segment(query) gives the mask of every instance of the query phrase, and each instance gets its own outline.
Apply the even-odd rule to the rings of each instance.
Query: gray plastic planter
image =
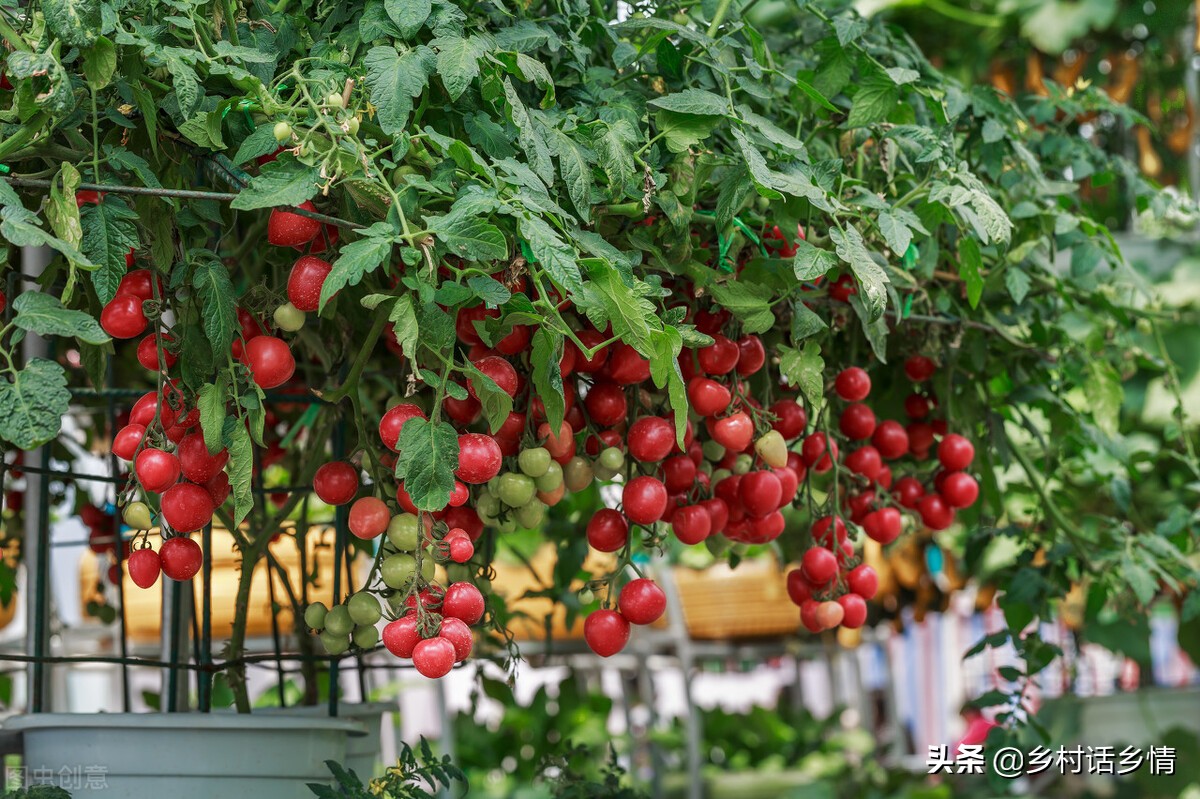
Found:
[[[245,797],[256,799],[304,799],[312,796],[305,783],[330,781],[324,760],[344,761],[348,736],[364,735],[362,724],[343,719],[299,718],[260,714],[37,714],[11,718],[4,723],[4,729],[22,734],[26,781],[61,785],[77,799],[164,799],[203,799]]]

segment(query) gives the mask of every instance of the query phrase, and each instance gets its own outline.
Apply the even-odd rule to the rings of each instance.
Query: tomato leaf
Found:
[[[984,283],[981,273],[982,265],[981,251],[977,242],[972,238],[965,236],[958,241],[959,263],[959,274],[965,282],[968,302],[972,308],[977,307],[981,297]]]
[[[234,524],[238,525],[246,518],[253,506],[252,478],[254,465],[253,444],[250,433],[245,424],[236,417],[230,417],[231,424],[225,424],[226,441],[229,454],[228,471],[234,502]]]
[[[64,368],[56,362],[34,357],[21,369],[11,373],[7,377],[0,375],[0,438],[9,442],[20,450],[31,450],[53,439],[61,429],[61,421],[69,409],[71,397]]]
[[[465,364],[468,374],[468,379],[482,407],[484,415],[487,420],[490,432],[495,433],[508,417],[513,407],[513,398],[498,386],[493,379],[475,367],[471,362],[467,360]]]
[[[234,289],[227,269],[213,254],[201,252],[197,259],[192,280],[198,302],[204,330],[213,352],[224,353],[230,348],[237,323]]]
[[[322,285],[319,301],[319,309],[323,310],[330,299],[344,287],[357,285],[365,275],[377,269],[387,261],[392,252],[394,245],[398,240],[391,225],[385,222],[376,222],[362,232],[364,237],[343,247],[337,259],[333,262],[331,270]]]
[[[531,356],[533,386],[544,407],[547,420],[553,430],[558,430],[561,426],[565,412],[565,400],[561,372],[559,368],[564,343],[562,335],[548,327],[539,327],[533,335]]]
[[[809,340],[799,350],[786,346],[779,347],[780,357],[780,372],[790,385],[798,387],[812,408],[820,408],[824,401],[823,391],[824,387],[823,378],[825,363],[820,353],[820,346],[814,341]]]
[[[262,166],[260,171],[229,205],[236,210],[250,210],[262,208],[297,206],[315,195],[320,177],[317,167],[305,165],[289,157],[281,157]]]
[[[25,292],[15,299],[12,306],[17,313],[12,323],[17,327],[41,335],[73,336],[84,342],[92,344],[102,344],[108,342],[110,338],[92,315],[84,312],[64,308],[55,296],[38,292]]]
[[[455,483],[454,474],[458,467],[459,450],[457,431],[447,422],[434,422],[414,417],[403,426],[399,442],[400,453],[396,468],[397,476],[402,477],[407,490],[418,510],[437,511],[446,507]]]

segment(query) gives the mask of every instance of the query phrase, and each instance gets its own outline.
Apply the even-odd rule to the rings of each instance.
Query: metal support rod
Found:
[[[128,643],[126,609],[124,586],[124,567],[122,566],[122,579],[117,581],[117,597],[119,606],[118,623],[118,646],[123,660],[128,658]],[[119,566],[124,559],[124,546],[121,536],[120,490],[115,490],[113,499],[114,509],[113,531],[116,542],[116,550]],[[121,666],[122,702],[122,711],[128,713],[131,709],[129,665],[123,662]],[[114,436],[117,429],[117,416],[115,398],[109,397],[106,402],[108,436]],[[120,468],[118,458],[110,449],[108,457],[109,477],[116,483]],[[106,366],[106,383],[111,384],[113,380],[113,370],[111,358]]]
[[[212,666],[212,622],[211,618],[212,596],[212,566],[211,561],[212,539],[212,527],[210,523],[202,529],[202,546],[205,556],[202,560],[202,589],[199,662],[203,666]],[[198,702],[200,712],[207,712],[211,711],[213,676],[212,670],[204,669],[197,672]]]
[[[49,654],[49,542],[50,536],[49,477],[30,471],[26,477],[26,496],[37,497],[37,508],[24,516],[24,556],[28,583],[33,595],[26,603],[26,623],[27,651],[39,660]],[[46,663],[35,660],[28,668],[28,692],[27,703],[29,712],[39,712],[48,708],[50,701],[49,685],[45,677]],[[48,247],[23,247],[22,252],[22,276],[34,279],[39,277],[50,261],[51,253]],[[49,353],[49,344],[39,336],[27,334],[22,343],[22,354],[25,363]],[[50,447],[45,446],[26,453],[27,466],[35,468],[49,468]]]

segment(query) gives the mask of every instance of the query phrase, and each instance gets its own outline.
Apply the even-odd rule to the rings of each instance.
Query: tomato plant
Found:
[[[347,504],[350,544],[378,554],[367,596],[387,618],[381,645],[434,677],[470,653],[470,625],[501,627],[480,587],[502,534],[532,528],[616,555],[617,567],[583,606],[587,642],[602,656],[620,651],[635,624],[658,618],[661,590],[627,574],[637,556],[688,544],[734,558],[765,544],[802,563],[786,584],[809,631],[862,626],[879,582],[862,562],[862,544],[951,531],[970,569],[993,537],[1011,538],[1020,555],[1002,576],[1007,634],[1039,670],[1048,661],[1028,625],[1084,580],[1100,606],[1194,587],[1195,520],[1183,498],[1200,475],[1173,363],[1155,329],[1172,316],[1147,295],[1072,180],[1107,172],[1150,214],[1170,216],[1180,204],[1081,135],[1081,118],[1125,112],[1103,94],[1081,86],[1034,103],[945,77],[902,34],[824,2],[789,10],[786,24],[759,25],[730,0],[681,9],[649,6],[622,20],[605,0],[514,5],[377,0],[247,6],[236,14],[136,0],[74,0],[70,14],[51,4],[0,28],[10,89],[0,91],[0,208],[8,258],[34,244],[56,253],[35,284],[11,274],[0,335],[0,439],[23,450],[55,439],[75,388],[116,380],[146,388],[110,448],[133,467],[120,499],[141,531],[156,512],[168,533],[160,551],[162,573],[175,580],[195,574],[194,532],[214,520],[234,531],[244,559],[242,607],[254,563],[301,500],[298,494],[258,503],[253,485],[277,465],[331,506]],[[1134,376],[1165,378],[1179,407],[1152,454],[1135,451],[1122,385]],[[339,601],[305,618],[331,657],[379,644],[373,610]],[[61,337],[77,358],[21,354],[28,333]],[[151,556],[138,554],[138,583],[154,583]],[[229,651],[244,646],[244,623],[236,623]],[[1176,501],[1147,500],[1153,486]]]

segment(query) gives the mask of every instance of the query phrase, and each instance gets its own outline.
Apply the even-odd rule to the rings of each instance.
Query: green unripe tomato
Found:
[[[551,492],[557,489],[563,483],[563,468],[556,462],[552,461],[546,473],[542,476],[536,479],[536,487],[538,491],[547,492]]]
[[[597,464],[609,470],[618,471],[625,465],[625,455],[619,448],[613,447],[608,447],[599,453]]]
[[[532,478],[537,478],[543,476],[549,468],[553,458],[545,447],[533,447],[521,451],[518,456],[518,463],[521,470],[524,474]]]
[[[762,196],[758,196],[755,201],[755,204],[758,211],[764,213],[770,209],[770,199]]]
[[[482,518],[486,517],[494,519],[499,516],[502,509],[500,498],[490,492],[483,492],[478,498],[476,504],[476,512]]]
[[[305,623],[309,628],[320,631],[324,628],[328,609],[322,602],[313,602],[305,609],[304,616]]]
[[[336,605],[330,608],[325,617],[324,630],[331,635],[340,636],[348,636],[354,628],[354,622],[346,605]]]
[[[422,579],[428,582],[434,579],[436,564],[431,553],[425,552],[421,563],[421,567],[420,571]]]
[[[448,582],[452,584],[456,582],[469,582],[472,578],[474,569],[470,565],[450,562],[446,564],[446,571]]]
[[[723,469],[716,469],[711,475],[711,484],[715,485],[733,474],[730,470],[721,468]]]
[[[517,528],[517,522],[514,514],[509,513],[506,518],[497,522],[496,526],[499,531],[503,533],[513,533]]]
[[[420,542],[418,517],[409,513],[403,513],[392,517],[385,533],[392,545],[402,552],[411,552],[416,550]]]
[[[275,124],[273,128],[273,133],[276,140],[282,144],[290,140],[293,134],[292,126],[287,121],[280,121]]]
[[[517,524],[526,529],[537,529],[544,519],[547,506],[537,499],[534,499],[528,503],[515,509],[512,514]]]
[[[726,451],[723,445],[714,440],[707,440],[702,445],[702,452],[705,459],[712,462],[719,462],[724,456]]]
[[[409,176],[417,173],[417,169],[410,165],[405,164],[398,167],[393,171],[392,178],[392,184],[394,188],[399,188],[405,185]]]
[[[592,466],[585,458],[577,455],[569,460],[564,469],[564,480],[569,491],[576,492],[586,489],[592,482],[594,478],[594,472]]]
[[[690,17],[685,13],[681,11],[673,15],[672,19],[677,25],[686,26],[690,21]]]
[[[150,508],[146,503],[138,501],[129,504],[124,510],[122,516],[125,524],[132,528],[140,530],[149,529],[152,525],[152,518]]]
[[[703,472],[711,477],[713,473],[713,464],[707,461],[702,460],[701,464],[697,467],[698,472]]]
[[[306,320],[306,316],[305,312],[301,311],[290,302],[288,302],[276,308],[273,314],[273,319],[277,327],[286,332],[295,332],[303,328]]]
[[[595,597],[594,592],[588,588],[583,588],[576,594],[581,605],[587,605],[594,601]]]
[[[328,106],[339,109],[344,108],[344,102],[341,93],[337,92],[329,94],[325,99],[325,104]]]
[[[361,649],[370,649],[376,646],[379,641],[379,634],[377,628],[372,625],[364,625],[356,628],[353,633],[352,638],[354,645]]]
[[[417,568],[416,560],[412,555],[405,553],[400,553],[385,557],[380,566],[380,575],[384,582],[389,588],[398,589],[406,587],[416,574]]]
[[[301,157],[306,157],[311,153],[311,149],[310,145],[306,142],[301,142],[297,148],[298,155]]]
[[[348,133],[353,136],[357,135],[360,128],[360,121],[357,116],[351,116],[346,122],[346,128]]]
[[[733,469],[733,473],[737,475],[743,475],[749,472],[753,465],[753,457],[746,453],[743,453],[738,455],[735,461]]]
[[[485,484],[485,488],[491,493],[501,499],[503,499],[499,494],[499,487],[503,473],[499,473]]]
[[[96,615],[99,621],[105,625],[112,624],[116,619],[116,609],[111,605],[105,604],[98,607]]]
[[[339,655],[345,652],[349,648],[350,642],[348,634],[340,635],[335,635],[327,630],[320,633],[319,637],[326,652],[331,655]]]
[[[379,621],[382,615],[378,600],[371,592],[361,591],[351,596],[346,604],[351,618],[356,625],[372,625]]]
[[[498,493],[500,500],[510,507],[520,507],[532,500],[536,492],[536,485],[533,478],[523,474],[507,473],[500,476],[499,480]]]
[[[1151,335],[1153,332],[1153,326],[1150,320],[1144,317],[1142,317],[1137,319],[1136,324],[1136,328],[1139,333],[1143,335]]]
[[[620,473],[619,470],[608,469],[601,464],[597,463],[593,470],[595,479],[602,482],[607,482],[612,480],[616,475]]]

